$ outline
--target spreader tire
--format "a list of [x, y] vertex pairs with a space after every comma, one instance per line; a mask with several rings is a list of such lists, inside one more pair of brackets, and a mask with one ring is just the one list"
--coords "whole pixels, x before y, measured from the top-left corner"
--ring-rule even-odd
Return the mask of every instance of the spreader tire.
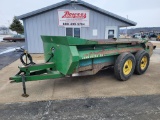
[[135, 56], [136, 62], [135, 73], [139, 75], [143, 74], [143, 72], [144, 74], [147, 69], [149, 65], [150, 60], [150, 56], [149, 55], [145, 50], [140, 50], [142, 51], [138, 51]]
[[135, 59], [134, 55], [130, 53], [122, 53], [122, 54], [117, 57], [119, 58], [117, 58], [114, 66], [114, 70], [115, 76], [118, 80], [125, 81], [129, 79], [132, 75], [134, 71], [136, 62]]

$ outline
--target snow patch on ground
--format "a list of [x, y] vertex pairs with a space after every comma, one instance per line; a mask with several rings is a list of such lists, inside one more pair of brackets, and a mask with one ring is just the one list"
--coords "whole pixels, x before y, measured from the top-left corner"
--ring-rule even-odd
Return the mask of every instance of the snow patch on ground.
[[[0, 55], [3, 54], [17, 50], [21, 49], [20, 48], [20, 47], [12, 48], [14, 47], [8, 47], [7, 49], [1, 52], [0, 51]], [[23, 48], [25, 47], [23, 46], [21, 47]]]

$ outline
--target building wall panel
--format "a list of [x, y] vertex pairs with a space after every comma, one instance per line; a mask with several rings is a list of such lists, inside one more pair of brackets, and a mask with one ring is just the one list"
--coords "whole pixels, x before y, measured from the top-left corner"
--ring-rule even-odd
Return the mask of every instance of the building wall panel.
[[[128, 24], [113, 18], [109, 16], [107, 16], [91, 9], [84, 7], [81, 5], [65, 5], [67, 6], [59, 7], [61, 8], [51, 10], [34, 16], [24, 19], [25, 31], [26, 38], [27, 43], [26, 44], [30, 53], [43, 53], [43, 46], [42, 41], [40, 36], [43, 35], [61, 36], [65, 36], [65, 27], [62, 27], [58, 26], [58, 9], [67, 9], [86, 10], [90, 10], [90, 27], [82, 27], [81, 30], [81, 38], [90, 39], [104, 39], [105, 37], [105, 30], [107, 26], [117, 26], [117, 29], [122, 26], [128, 26]], [[93, 36], [93, 29], [97, 29], [98, 33], [98, 35], [97, 36]]]

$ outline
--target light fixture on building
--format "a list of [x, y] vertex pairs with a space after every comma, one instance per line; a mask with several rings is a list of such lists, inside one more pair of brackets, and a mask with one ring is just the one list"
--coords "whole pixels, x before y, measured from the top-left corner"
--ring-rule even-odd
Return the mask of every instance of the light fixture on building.
[[72, 0], [70, 1], [78, 2], [78, 0]]

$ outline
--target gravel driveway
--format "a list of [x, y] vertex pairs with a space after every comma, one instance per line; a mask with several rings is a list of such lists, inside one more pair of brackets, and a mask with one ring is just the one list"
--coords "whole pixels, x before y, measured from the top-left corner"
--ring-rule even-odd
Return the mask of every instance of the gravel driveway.
[[56, 101], [46, 101], [27, 103], [5, 104], [1, 104], [0, 107], [0, 114], [1, 120], [160, 120], [160, 95], [153, 95], [151, 96], [124, 97], [106, 98], [90, 98], [84, 99]]

